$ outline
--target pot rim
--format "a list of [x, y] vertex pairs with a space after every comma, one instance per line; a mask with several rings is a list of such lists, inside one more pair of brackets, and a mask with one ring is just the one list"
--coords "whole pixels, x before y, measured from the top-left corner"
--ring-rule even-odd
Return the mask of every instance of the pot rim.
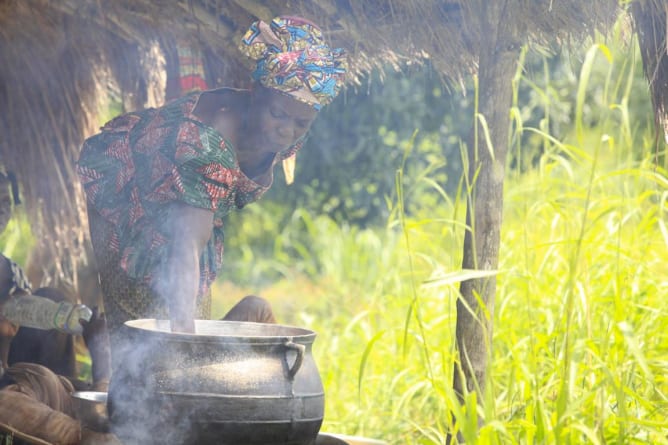
[[[290, 325], [220, 320], [195, 320], [196, 333], [171, 332], [169, 326], [169, 320], [148, 318], [125, 321], [124, 325], [135, 332], [141, 332], [145, 335], [157, 336], [182, 341], [189, 341], [242, 342], [256, 341], [263, 342], [278, 341], [282, 343], [287, 339], [300, 343], [312, 343], [316, 336], [314, 331], [304, 328]], [[239, 333], [230, 333], [216, 334], [211, 332], [216, 326], [225, 327], [230, 330], [239, 331]], [[267, 334], [261, 333], [267, 330]]]
[[108, 393], [101, 391], [93, 391], [84, 390], [80, 391], [75, 391], [71, 393], [71, 397], [76, 400], [86, 403], [95, 404], [101, 403], [106, 404]]

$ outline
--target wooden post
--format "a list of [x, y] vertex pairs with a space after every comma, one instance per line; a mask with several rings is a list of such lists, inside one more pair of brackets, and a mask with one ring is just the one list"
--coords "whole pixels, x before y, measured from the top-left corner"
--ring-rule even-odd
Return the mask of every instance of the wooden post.
[[644, 71], [649, 84], [655, 120], [655, 163], [668, 169], [668, 158], [662, 149], [668, 141], [668, 55], [667, 51], [668, 13], [668, 4], [662, 4], [652, 1], [636, 1], [631, 4], [631, 12], [639, 42], [640, 50], [642, 56]]
[[[463, 269], [496, 270], [498, 265], [503, 203], [503, 186], [508, 145], [509, 117], [512, 95], [512, 79], [515, 74], [520, 52], [520, 42], [515, 36], [511, 18], [505, 16], [504, 1], [488, 3], [483, 24], [480, 29], [489, 29], [488, 40], [481, 42], [479, 57], [478, 84], [478, 111], [468, 145], [468, 175], [471, 186], [467, 208], [467, 224], [470, 229], [465, 234], [463, 258]], [[454, 389], [462, 402], [466, 393], [477, 392], [479, 401], [483, 400], [487, 368], [491, 352], [496, 282], [495, 277], [464, 281], [460, 287], [461, 297], [457, 304], [456, 340], [458, 349], [459, 359], [454, 371]]]

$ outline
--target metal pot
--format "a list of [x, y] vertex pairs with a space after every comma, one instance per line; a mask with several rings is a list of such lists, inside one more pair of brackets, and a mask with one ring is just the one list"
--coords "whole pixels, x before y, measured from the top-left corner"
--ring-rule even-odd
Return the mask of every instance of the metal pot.
[[316, 335], [313, 331], [291, 326], [242, 322], [196, 320], [196, 334], [171, 333], [167, 320], [144, 319], [124, 323], [124, 345], [117, 355], [123, 366], [115, 369], [110, 387], [108, 408], [113, 432], [127, 443], [180, 443], [252, 445], [310, 445], [314, 443], [324, 417], [324, 392], [321, 379], [311, 353], [312, 344]]
[[106, 406], [107, 402], [107, 393], [95, 391], [76, 391], [71, 395], [73, 403], [76, 418], [81, 421], [83, 426], [98, 432], [108, 432], [108, 422]]

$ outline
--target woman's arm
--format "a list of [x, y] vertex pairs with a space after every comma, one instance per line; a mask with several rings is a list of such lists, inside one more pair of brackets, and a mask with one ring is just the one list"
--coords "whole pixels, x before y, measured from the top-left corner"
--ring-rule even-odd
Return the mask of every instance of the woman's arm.
[[168, 221], [166, 221], [170, 236], [168, 252], [168, 256], [162, 262], [162, 266], [155, 277], [158, 294], [168, 303], [172, 331], [185, 332], [194, 332], [194, 323], [196, 298], [199, 290], [200, 272], [199, 259], [211, 236], [213, 228], [213, 211], [194, 207], [181, 203], [171, 204], [168, 213]]
[[92, 371], [92, 390], [99, 391], [107, 392], [111, 374], [111, 358], [109, 336], [105, 314], [100, 314], [98, 306], [92, 309], [93, 315], [89, 321], [83, 320], [79, 320], [83, 327], [83, 338], [90, 354]]

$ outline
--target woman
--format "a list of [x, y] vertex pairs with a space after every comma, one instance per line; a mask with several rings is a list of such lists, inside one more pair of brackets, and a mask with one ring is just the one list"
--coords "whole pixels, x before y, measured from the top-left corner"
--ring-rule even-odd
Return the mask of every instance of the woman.
[[[86, 193], [91, 237], [98, 267], [111, 343], [112, 373], [109, 396], [111, 421], [117, 426], [128, 423], [129, 429], [115, 428], [119, 435], [144, 444], [151, 440], [150, 427], [140, 441], [131, 424], [142, 418], [139, 396], [132, 389], [123, 387], [123, 376], [142, 362], [140, 346], [124, 341], [122, 326], [127, 320], [145, 318], [169, 319], [174, 332], [194, 332], [194, 319], [210, 319], [210, 286], [221, 267], [223, 248], [223, 217], [230, 211], [259, 199], [272, 185], [274, 165], [294, 155], [301, 147], [309, 127], [320, 109], [334, 99], [343, 85], [346, 68], [343, 50], [332, 50], [325, 44], [321, 31], [312, 23], [302, 18], [278, 16], [270, 24], [260, 21], [253, 23], [240, 44], [240, 49], [252, 63], [254, 86], [251, 91], [225, 88], [189, 94], [158, 108], [123, 115], [106, 124], [100, 133], [85, 141], [78, 164], [78, 171]], [[227, 320], [273, 321], [273, 316], [265, 300], [252, 296], [244, 299], [228, 313]]]
[[[80, 389], [90, 389], [89, 383], [79, 381], [76, 375], [73, 336], [53, 330], [41, 330], [18, 326], [0, 315], [0, 443], [79, 443], [118, 444], [117, 440], [110, 434], [96, 432], [84, 427], [74, 417], [74, 407], [70, 396], [77, 384]], [[95, 313], [94, 319], [83, 323], [83, 338], [91, 354], [93, 369], [93, 390], [107, 390], [110, 371], [109, 349], [104, 317]], [[11, 298], [18, 298], [31, 293], [57, 302], [69, 299], [57, 289], [45, 287], [33, 290], [22, 268], [9, 258], [0, 253], [0, 308]], [[8, 198], [8, 188], [4, 176], [0, 174], [0, 233], [4, 230], [11, 216], [12, 200]]]
[[195, 318], [210, 318], [209, 286], [216, 276], [222, 260], [223, 242], [222, 217], [234, 208], [240, 208], [260, 198], [273, 183], [273, 165], [297, 152], [318, 110], [336, 96], [343, 83], [345, 64], [342, 52], [327, 47], [318, 28], [309, 21], [292, 17], [278, 17], [269, 24], [259, 21], [253, 24], [241, 43], [241, 50], [253, 61], [256, 84], [252, 91], [224, 88], [191, 94], [159, 108], [123, 115], [104, 126], [101, 133], [85, 141], [79, 161], [78, 170], [87, 195], [92, 240], [99, 267], [109, 327], [113, 334], [126, 320], [147, 317], [170, 318], [173, 331], [193, 332]]
[[[122, 115], [104, 126], [101, 132], [85, 141], [79, 160], [78, 171], [87, 195], [89, 221], [93, 246], [100, 271], [105, 308], [113, 345], [115, 333], [126, 320], [141, 318], [170, 318], [173, 331], [193, 332], [195, 318], [210, 319], [210, 287], [222, 263], [223, 241], [223, 217], [234, 208], [240, 208], [260, 198], [272, 185], [274, 165], [298, 152], [311, 123], [322, 106], [332, 101], [342, 87], [346, 68], [342, 50], [332, 50], [324, 43], [321, 31], [311, 22], [297, 17], [278, 17], [269, 24], [259, 21], [251, 25], [239, 48], [252, 61], [255, 86], [251, 91], [225, 88], [190, 94], [160, 108]], [[241, 302], [250, 309], [233, 311], [267, 313], [262, 300], [251, 298]]]
[[[90, 383], [78, 380], [76, 368], [74, 337], [69, 334], [55, 330], [44, 330], [18, 326], [3, 317], [1, 311], [3, 304], [11, 298], [19, 298], [26, 294], [32, 294], [58, 302], [75, 300], [59, 289], [48, 287], [42, 287], [33, 291], [31, 283], [23, 269], [14, 261], [0, 253], [0, 377], [3, 369], [22, 362], [41, 365], [53, 372], [68, 379], [80, 389], [90, 389]], [[104, 315], [98, 315], [96, 310], [94, 319], [83, 323], [83, 337], [92, 357], [93, 388], [106, 391], [111, 370], [110, 366], [109, 343]], [[16, 183], [11, 174], [5, 175], [0, 172], [0, 233], [4, 232], [12, 216], [13, 205], [20, 204]]]

